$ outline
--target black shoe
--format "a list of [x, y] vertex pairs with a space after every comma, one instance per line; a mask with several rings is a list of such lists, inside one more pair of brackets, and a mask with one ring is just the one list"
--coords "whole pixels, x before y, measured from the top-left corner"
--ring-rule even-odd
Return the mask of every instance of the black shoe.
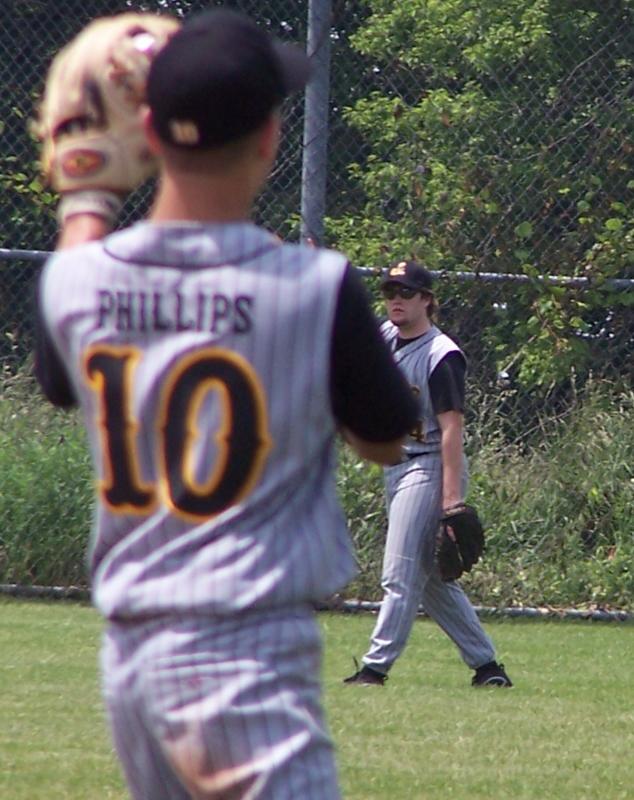
[[381, 673], [365, 665], [360, 669], [358, 668], [358, 664], [355, 658], [355, 666], [357, 667], [357, 671], [352, 675], [344, 679], [343, 682], [349, 684], [378, 685], [383, 685], [387, 679], [387, 675]]
[[508, 687], [514, 686], [506, 673], [503, 664], [499, 664], [494, 661], [492, 661], [476, 669], [475, 674], [472, 679], [472, 686], [478, 687], [485, 686]]

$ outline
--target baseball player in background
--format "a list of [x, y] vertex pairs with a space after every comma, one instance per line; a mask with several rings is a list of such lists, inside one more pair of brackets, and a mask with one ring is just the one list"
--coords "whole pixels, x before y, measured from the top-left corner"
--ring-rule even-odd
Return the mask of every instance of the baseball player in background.
[[153, 58], [147, 81], [146, 134], [160, 170], [158, 192], [148, 220], [94, 242], [62, 249], [46, 263], [39, 284], [36, 374], [47, 397], [58, 406], [80, 405], [90, 443], [96, 476], [97, 505], [89, 558], [94, 602], [107, 621], [101, 655], [103, 690], [116, 749], [133, 798], [148, 800], [263, 798], [270, 800], [333, 800], [340, 796], [333, 751], [321, 704], [320, 674], [321, 640], [312, 608], [352, 579], [355, 563], [333, 476], [335, 435], [339, 430], [362, 456], [385, 465], [399, 460], [406, 431], [416, 422], [416, 402], [381, 337], [363, 285], [341, 253], [285, 243], [249, 221], [253, 200], [264, 184], [275, 160], [280, 134], [280, 104], [288, 94], [306, 85], [309, 63], [302, 51], [275, 41], [245, 16], [221, 9], [191, 17]]
[[386, 304], [388, 317], [381, 329], [398, 365], [416, 394], [419, 406], [418, 421], [408, 436], [401, 464], [385, 467], [385, 479], [388, 525], [382, 573], [383, 600], [362, 668], [346, 679], [345, 683], [383, 685], [390, 669], [405, 647], [421, 600], [425, 611], [454, 642], [467, 666], [474, 670], [472, 685], [508, 687], [512, 684], [502, 665], [495, 660], [495, 651], [463, 589], [456, 581], [442, 581], [435, 558], [435, 542], [441, 516], [464, 506], [467, 483], [467, 466], [463, 450], [463, 425], [466, 361], [459, 347], [432, 322], [437, 306], [430, 272], [413, 260], [393, 264], [384, 277], [381, 288]]

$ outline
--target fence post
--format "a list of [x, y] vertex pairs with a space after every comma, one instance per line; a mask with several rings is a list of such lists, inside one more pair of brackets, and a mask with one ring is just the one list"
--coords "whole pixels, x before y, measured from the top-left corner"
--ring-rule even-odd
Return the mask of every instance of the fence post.
[[331, 0], [309, 0], [308, 11], [307, 52], [311, 60], [313, 72], [305, 93], [305, 110], [303, 140], [302, 180], [301, 189], [301, 240], [321, 244], [324, 236], [323, 224], [326, 200], [327, 159], [330, 69], [330, 52]]

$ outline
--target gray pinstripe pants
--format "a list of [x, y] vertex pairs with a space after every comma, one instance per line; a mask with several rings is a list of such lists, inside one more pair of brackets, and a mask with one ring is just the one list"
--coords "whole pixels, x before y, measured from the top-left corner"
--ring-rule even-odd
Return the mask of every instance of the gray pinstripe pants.
[[169, 618], [130, 625], [112, 625], [105, 631], [101, 657], [103, 690], [115, 744], [133, 799], [144, 800], [339, 800], [333, 747], [324, 721], [320, 698], [321, 635], [311, 608], [297, 608], [243, 613], [227, 620], [203, 617]]
[[[363, 658], [363, 663], [382, 673], [387, 673], [406, 645], [420, 602], [426, 612], [454, 642], [467, 666], [474, 669], [496, 658], [494, 648], [468, 598], [457, 582], [442, 582], [434, 563], [434, 544], [442, 502], [442, 464], [439, 454], [427, 454], [385, 469], [385, 484], [388, 515], [388, 527], [382, 574], [383, 599], [368, 653]], [[468, 471], [465, 465], [465, 485]]]

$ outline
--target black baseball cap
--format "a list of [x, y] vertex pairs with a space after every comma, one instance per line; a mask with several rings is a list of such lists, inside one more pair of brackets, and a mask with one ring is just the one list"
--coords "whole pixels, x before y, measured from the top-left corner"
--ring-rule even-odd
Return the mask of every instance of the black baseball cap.
[[147, 100], [152, 113], [154, 127], [161, 140], [170, 145], [191, 150], [216, 147], [238, 139], [256, 130], [288, 95], [303, 88], [309, 79], [310, 65], [308, 57], [299, 47], [278, 41], [246, 15], [229, 9], [216, 9], [197, 14], [187, 21], [156, 56], [150, 68], [147, 85]]
[[415, 290], [433, 293], [433, 281], [431, 273], [416, 261], [410, 260], [408, 261], [400, 261], [394, 264], [384, 271], [381, 283], [381, 286], [391, 283], [396, 283]]

